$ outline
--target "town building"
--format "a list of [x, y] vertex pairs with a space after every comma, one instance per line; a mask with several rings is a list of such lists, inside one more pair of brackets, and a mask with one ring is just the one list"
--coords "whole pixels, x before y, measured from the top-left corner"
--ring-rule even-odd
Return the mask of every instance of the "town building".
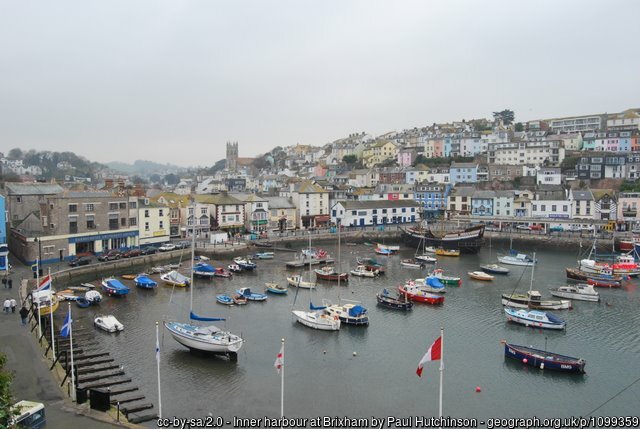
[[612, 131], [636, 131], [640, 130], [640, 109], [629, 109], [617, 114], [608, 115], [607, 124], [607, 130]]
[[513, 181], [515, 178], [525, 176], [524, 171], [524, 165], [506, 164], [489, 164], [488, 167], [488, 181]]
[[[222, 230], [232, 234], [244, 232], [245, 218], [245, 207], [244, 203], [226, 192], [215, 195], [196, 195], [195, 200], [200, 204], [208, 207], [208, 214], [211, 218], [210, 223], [210, 231]], [[192, 225], [191, 212], [188, 221], [188, 226]], [[204, 210], [200, 216], [205, 215]], [[205, 231], [205, 237], [208, 235]]]
[[591, 191], [594, 197], [594, 220], [618, 220], [617, 214], [618, 214], [616, 197], [615, 196], [615, 192], [611, 189], [601, 189], [595, 190], [595, 189]]
[[431, 219], [443, 217], [447, 207], [447, 198], [449, 194], [450, 186], [434, 182], [427, 182], [426, 181], [415, 184], [415, 190], [414, 197], [416, 202], [421, 206], [423, 219]]
[[554, 133], [567, 133], [591, 131], [595, 131], [605, 129], [607, 117], [607, 114], [596, 114], [594, 115], [589, 115], [568, 117], [546, 120], [549, 124], [550, 131]]
[[298, 211], [298, 228], [320, 227], [328, 225], [330, 220], [329, 209], [329, 192], [311, 181], [304, 181], [296, 184], [291, 184], [289, 190], [284, 192], [281, 191], [281, 196], [291, 196], [294, 203]]
[[459, 183], [476, 183], [477, 181], [478, 164], [474, 163], [459, 163], [453, 162], [450, 167], [449, 170], [451, 185], [454, 186]]
[[471, 199], [471, 216], [494, 216], [494, 202], [496, 195], [494, 191], [488, 190], [487, 191], [481, 190], [477, 190], [472, 193]]
[[449, 217], [455, 215], [468, 215], [471, 211], [471, 199], [476, 189], [472, 187], [456, 187], [450, 191], [447, 200], [447, 208], [448, 206], [447, 215]]
[[500, 216], [507, 217], [514, 216], [514, 208], [515, 192], [511, 190], [500, 190], [495, 192], [495, 196], [493, 205], [494, 207], [494, 215], [500, 217]]
[[[144, 246], [154, 244], [164, 243], [170, 241], [170, 227], [171, 223], [169, 207], [152, 201], [147, 198], [141, 198], [137, 200], [137, 220], [139, 235], [139, 245]], [[133, 201], [129, 201], [130, 207]]]
[[625, 165], [627, 160], [627, 156], [620, 154], [618, 155], [605, 154], [593, 156], [582, 156], [579, 163], [575, 166], [579, 180], [583, 180], [592, 179], [596, 180], [605, 179], [618, 179], [626, 177], [626, 170]]
[[568, 199], [571, 203], [573, 208], [573, 212], [572, 219], [593, 219], [595, 212], [595, 201], [592, 192], [589, 190], [576, 190], [570, 189]]
[[419, 220], [419, 204], [412, 200], [376, 200], [374, 201], [342, 201], [335, 204], [331, 210], [331, 222], [336, 223], [339, 221], [342, 225], [351, 226], [385, 225], [390, 224], [412, 223]]
[[257, 233], [267, 231], [269, 222], [268, 215], [269, 206], [268, 205], [268, 201], [264, 198], [254, 194], [234, 194], [233, 196], [245, 204], [244, 211], [245, 215], [244, 220], [246, 230], [250, 232]]
[[519, 164], [542, 165], [546, 162], [551, 164], [559, 166], [565, 157], [565, 149], [562, 145], [561, 140], [547, 138], [544, 140], [537, 140], [517, 141], [506, 143], [490, 143], [488, 146], [487, 157], [487, 161], [490, 165], [495, 164]]
[[536, 185], [562, 185], [562, 176], [560, 167], [541, 167], [537, 170], [536, 179]]
[[640, 218], [638, 210], [640, 207], [640, 192], [624, 192], [618, 194], [617, 215], [617, 220], [623, 222], [624, 224], [623, 230], [631, 231], [640, 221]]
[[298, 224], [297, 219], [297, 209], [291, 198], [283, 197], [264, 197], [267, 202], [269, 210], [268, 227], [270, 230], [284, 232], [282, 231], [296, 229]]

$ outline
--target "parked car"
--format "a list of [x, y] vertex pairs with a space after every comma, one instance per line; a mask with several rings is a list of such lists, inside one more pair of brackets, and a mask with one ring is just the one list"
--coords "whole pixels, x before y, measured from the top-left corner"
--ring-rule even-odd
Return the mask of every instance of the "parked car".
[[181, 241], [175, 244], [176, 249], [183, 249], [191, 247], [191, 242], [189, 241]]
[[132, 258], [130, 257], [140, 256], [142, 253], [141, 249], [137, 248], [133, 249], [131, 249], [125, 252], [124, 252], [122, 256], [126, 258]]
[[98, 260], [103, 262], [106, 261], [116, 260], [121, 258], [122, 257], [122, 253], [118, 250], [114, 249], [102, 254], [102, 255], [98, 256]]
[[563, 232], [564, 230], [564, 228], [562, 226], [558, 225], [549, 228], [549, 232]]
[[527, 225], [518, 225], [517, 224], [516, 229], [523, 230], [530, 230], [530, 227]]
[[158, 253], [158, 248], [154, 246], [149, 246], [143, 249], [142, 248], [141, 254], [144, 255], [149, 255]]
[[176, 246], [174, 244], [170, 243], [165, 243], [159, 247], [159, 251], [163, 252], [175, 250], [176, 248]]
[[580, 227], [580, 231], [586, 231], [593, 232], [594, 230], [594, 226], [592, 225], [583, 225]]
[[568, 231], [573, 232], [580, 232], [581, 230], [580, 226], [576, 225], [569, 225], [567, 229]]
[[530, 230], [535, 231], [540, 231], [544, 230], [544, 226], [542, 225], [531, 225], [529, 228]]
[[91, 263], [92, 259], [91, 257], [87, 256], [83, 256], [81, 257], [77, 257], [73, 259], [69, 262], [69, 266], [73, 267], [87, 265]]

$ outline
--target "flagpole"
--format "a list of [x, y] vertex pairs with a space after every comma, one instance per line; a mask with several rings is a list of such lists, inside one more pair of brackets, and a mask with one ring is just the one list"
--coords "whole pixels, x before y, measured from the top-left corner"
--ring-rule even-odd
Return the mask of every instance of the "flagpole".
[[280, 408], [282, 421], [283, 421], [284, 413], [284, 372], [285, 368], [284, 361], [284, 350], [285, 338], [282, 338], [281, 343], [282, 341], [282, 360], [281, 381], [281, 410]]
[[156, 349], [157, 371], [158, 395], [158, 418], [162, 418], [162, 409], [161, 390], [160, 367], [159, 341], [159, 332], [158, 323], [156, 320]]
[[[56, 354], [54, 336], [53, 310], [53, 290], [51, 285], [50, 290], [50, 301], [51, 309], [50, 314], [51, 336], [52, 357], [52, 361], [55, 362], [56, 358]], [[48, 274], [50, 278], [50, 267]]]
[[440, 377], [439, 400], [439, 417], [442, 418], [443, 414], [443, 383], [444, 361], [444, 329], [445, 328], [441, 327], [441, 346], [440, 369]]
[[71, 366], [71, 382], [72, 386], [71, 391], [71, 396], [72, 400], [76, 401], [76, 396], [75, 377], [74, 368], [73, 345], [73, 330], [72, 328], [73, 320], [71, 316], [71, 303], [68, 303], [68, 310], [70, 318], [69, 326], [70, 340], [70, 346], [71, 360], [70, 358]]
[[[40, 342], [41, 334], [42, 336], [41, 321], [41, 316], [40, 312], [41, 300], [42, 299], [38, 298], [38, 342]], [[36, 258], [36, 265], [37, 263], [36, 272], [37, 276], [36, 277], [36, 290], [38, 289], [40, 285], [39, 278], [39, 264], [40, 262], [38, 258]]]

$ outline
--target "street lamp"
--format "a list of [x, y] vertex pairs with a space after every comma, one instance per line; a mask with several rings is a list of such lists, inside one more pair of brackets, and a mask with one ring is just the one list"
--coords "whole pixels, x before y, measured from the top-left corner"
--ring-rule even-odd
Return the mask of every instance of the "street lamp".
[[38, 243], [38, 257], [36, 266], [37, 274], [38, 276], [42, 276], [43, 272], [42, 273], [41, 262], [41, 242], [39, 238], [35, 236], [34, 241]]

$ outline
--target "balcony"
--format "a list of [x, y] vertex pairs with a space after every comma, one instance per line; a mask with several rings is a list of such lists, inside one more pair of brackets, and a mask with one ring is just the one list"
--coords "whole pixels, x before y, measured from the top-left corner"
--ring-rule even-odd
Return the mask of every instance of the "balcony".
[[635, 208], [623, 208], [622, 213], [623, 217], [636, 217], [637, 213], [637, 209]]

